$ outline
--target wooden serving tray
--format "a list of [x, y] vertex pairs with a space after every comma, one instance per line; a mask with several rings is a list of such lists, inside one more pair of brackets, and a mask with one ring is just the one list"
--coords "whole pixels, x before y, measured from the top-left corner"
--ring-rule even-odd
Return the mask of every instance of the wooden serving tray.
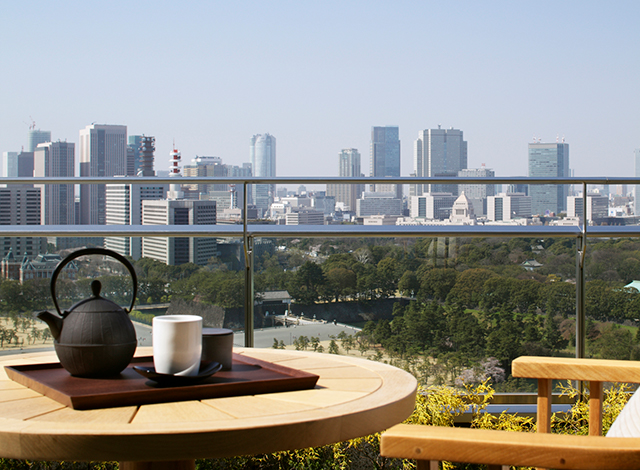
[[211, 377], [195, 384], [171, 386], [162, 386], [143, 377], [132, 369], [134, 365], [153, 366], [153, 356], [134, 358], [131, 363], [119, 376], [105, 379], [73, 377], [58, 363], [5, 366], [8, 377], [16, 382], [53, 399], [71, 408], [81, 410], [193, 400], [309, 389], [314, 388], [318, 379], [317, 375], [233, 353], [233, 370], [218, 372]]

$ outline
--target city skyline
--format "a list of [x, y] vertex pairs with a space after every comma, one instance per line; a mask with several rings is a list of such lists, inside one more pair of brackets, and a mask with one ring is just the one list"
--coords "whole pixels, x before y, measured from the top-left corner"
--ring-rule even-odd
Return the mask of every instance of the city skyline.
[[[78, 143], [78, 131], [91, 123], [127, 125], [130, 135], [156, 135], [156, 169], [161, 169], [174, 143], [188, 161], [196, 155], [214, 155], [235, 166], [246, 161], [246, 139], [259, 132], [278, 136], [278, 176], [337, 176], [337, 168], [326, 163], [343, 148], [358, 148], [366, 158], [371, 126], [392, 123], [400, 128], [402, 176], [412, 172], [412, 144], [418, 131], [437, 127], [462, 129], [469, 144], [469, 168], [494, 167], [497, 176], [523, 176], [527, 174], [527, 145], [535, 138], [549, 143], [564, 138], [571, 143], [575, 176], [621, 176], [634, 173], [634, 150], [640, 147], [640, 95], [634, 82], [640, 71], [640, 31], [634, 22], [640, 13], [638, 2], [618, 1], [613, 8], [603, 8], [601, 2], [464, 2], [464, 7], [416, 2], [292, 4], [279, 1], [241, 5], [214, 2], [182, 5], [160, 2], [152, 5], [122, 3], [53, 5], [36, 0], [34, 9], [21, 4], [4, 4], [1, 56], [6, 71], [0, 92], [3, 112], [0, 116], [0, 152], [17, 152], [28, 147], [28, 128], [51, 130], [52, 139]], [[35, 52], [50, 59], [47, 74], [35, 73]], [[130, 74], [121, 72], [142, 60], [150, 73]], [[423, 19], [438, 18], [426, 28]], [[138, 26], [141, 17], [146, 18], [144, 29]]]

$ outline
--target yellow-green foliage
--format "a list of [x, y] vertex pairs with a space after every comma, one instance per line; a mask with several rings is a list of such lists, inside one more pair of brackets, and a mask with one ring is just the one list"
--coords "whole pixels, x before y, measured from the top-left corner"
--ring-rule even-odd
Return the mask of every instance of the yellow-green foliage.
[[[584, 400], [578, 399], [580, 395], [580, 391], [573, 386], [568, 380], [566, 385], [562, 384], [560, 386], [563, 395], [566, 395], [576, 400], [569, 413], [554, 413], [552, 417], [552, 432], [565, 434], [588, 435], [589, 409], [589, 405], [587, 400], [589, 396], [589, 389], [584, 390]], [[631, 387], [627, 384], [615, 384], [605, 392], [605, 398], [603, 402], [603, 409], [602, 413], [603, 417], [602, 428], [603, 435], [606, 434], [616, 418], [629, 399]]]
[[419, 387], [415, 410], [407, 422], [413, 424], [440, 426], [453, 426], [455, 418], [471, 411], [474, 418], [489, 405], [494, 393], [490, 385], [486, 381], [476, 386], [467, 385], [462, 389], [444, 386]]

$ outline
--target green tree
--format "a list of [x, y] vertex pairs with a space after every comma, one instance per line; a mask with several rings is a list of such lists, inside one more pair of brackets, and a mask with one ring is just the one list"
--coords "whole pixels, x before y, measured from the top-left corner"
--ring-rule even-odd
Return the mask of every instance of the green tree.
[[568, 341], [562, 337], [559, 327], [560, 321], [550, 314], [547, 314], [544, 325], [544, 328], [541, 343], [542, 346], [548, 349], [552, 352], [557, 352], [567, 347]]
[[589, 344], [591, 351], [595, 354], [604, 359], [629, 360], [634, 343], [632, 335], [630, 331], [616, 324], [608, 324], [603, 327], [599, 338], [595, 341]]
[[440, 301], [444, 301], [449, 293], [456, 283], [458, 276], [457, 270], [445, 268], [436, 268], [428, 271], [420, 278], [420, 288], [418, 296], [419, 300], [425, 301], [432, 299]]
[[403, 295], [408, 296], [415, 296], [418, 292], [420, 288], [420, 284], [416, 275], [414, 271], [405, 271], [400, 279], [398, 283], [398, 289]]
[[447, 329], [450, 339], [453, 345], [453, 350], [460, 353], [466, 358], [477, 358], [482, 356], [485, 346], [485, 330], [481, 326], [478, 320], [472, 313], [468, 313], [460, 308], [455, 308], [446, 315]]
[[394, 296], [398, 287], [398, 271], [399, 265], [396, 259], [387, 256], [377, 263], [377, 277], [379, 285], [379, 291], [381, 296], [385, 298], [387, 297]]
[[315, 263], [307, 261], [297, 271], [289, 287], [289, 291], [292, 297], [299, 303], [308, 305], [316, 302], [319, 298], [320, 292], [326, 283], [326, 279], [321, 267]]
[[357, 276], [355, 272], [350, 269], [343, 267], [335, 267], [326, 272], [326, 282], [324, 290], [326, 300], [330, 300], [334, 299], [336, 302], [347, 297], [355, 294], [357, 289]]
[[523, 354], [522, 339], [523, 326], [520, 322], [513, 320], [502, 320], [498, 326], [491, 331], [487, 338], [485, 355], [488, 357], [495, 357], [500, 361], [501, 367], [505, 369], [507, 375], [511, 375], [511, 363], [514, 359]]
[[491, 278], [497, 276], [494, 272], [481, 268], [475, 268], [466, 270], [459, 274], [453, 287], [447, 296], [446, 302], [449, 304], [456, 304], [468, 308], [474, 308], [478, 306], [483, 290], [484, 283]]
[[564, 318], [571, 314], [575, 314], [575, 308], [576, 304], [575, 297], [576, 290], [575, 285], [565, 282], [551, 282], [544, 285], [539, 292], [539, 303], [546, 313], [553, 315], [560, 314]]

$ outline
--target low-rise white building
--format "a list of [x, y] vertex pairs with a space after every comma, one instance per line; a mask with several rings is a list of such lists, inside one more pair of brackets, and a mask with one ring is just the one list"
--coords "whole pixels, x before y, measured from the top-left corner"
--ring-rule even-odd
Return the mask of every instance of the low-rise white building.
[[487, 196], [487, 219], [490, 221], [507, 221], [520, 218], [528, 218], [532, 216], [532, 198], [522, 193], [499, 193], [497, 196]]

